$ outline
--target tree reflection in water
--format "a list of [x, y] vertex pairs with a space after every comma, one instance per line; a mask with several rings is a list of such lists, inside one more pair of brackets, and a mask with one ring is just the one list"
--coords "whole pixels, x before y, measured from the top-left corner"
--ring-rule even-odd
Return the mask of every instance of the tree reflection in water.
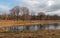
[[38, 24], [40, 25], [33, 25], [23, 26], [25, 25], [21, 26], [15, 26], [7, 27], [3, 30], [6, 30], [11, 31], [11, 30], [15, 31], [19, 31], [30, 30], [30, 31], [35, 30], [43, 30], [41, 29], [49, 30], [53, 30], [60, 29], [60, 24], [48, 24], [44, 25]]

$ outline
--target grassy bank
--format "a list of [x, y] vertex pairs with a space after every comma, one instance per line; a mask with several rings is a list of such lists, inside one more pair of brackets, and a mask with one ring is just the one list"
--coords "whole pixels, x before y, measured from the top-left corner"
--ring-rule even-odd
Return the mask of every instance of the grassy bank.
[[47, 30], [38, 30], [36, 31], [18, 31], [20, 32], [16, 31], [10, 31], [4, 32], [0, 32], [0, 38], [60, 38], [60, 30], [49, 30], [51, 31]]

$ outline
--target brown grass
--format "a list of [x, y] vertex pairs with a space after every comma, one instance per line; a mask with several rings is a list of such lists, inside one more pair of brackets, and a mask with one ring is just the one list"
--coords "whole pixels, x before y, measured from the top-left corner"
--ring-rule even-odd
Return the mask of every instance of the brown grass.
[[15, 19], [15, 21], [11, 20], [0, 20], [0, 27], [5, 27], [10, 26], [21, 25], [29, 25], [36, 24], [40, 24], [44, 25], [42, 24], [54, 23], [60, 22], [60, 20], [26, 20], [24, 21], [20, 20], [16, 21]]
[[3, 38], [60, 38], [60, 30], [40, 30], [36, 31], [24, 31], [11, 33], [0, 33], [0, 37]]

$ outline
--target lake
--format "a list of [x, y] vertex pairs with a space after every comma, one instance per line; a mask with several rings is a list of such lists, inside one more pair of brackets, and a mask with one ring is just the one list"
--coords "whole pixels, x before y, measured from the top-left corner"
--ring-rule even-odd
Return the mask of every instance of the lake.
[[31, 25], [23, 26], [25, 25], [20, 26], [22, 25], [18, 26], [20, 25], [14, 26], [6, 27], [2, 30], [6, 30], [11, 31], [11, 30], [18, 31], [30, 30], [32, 31], [33, 30], [43, 30], [41, 29], [48, 30], [59, 30], [60, 28], [60, 23], [56, 23], [52, 24], [48, 24], [40, 25], [42, 24], [35, 25]]

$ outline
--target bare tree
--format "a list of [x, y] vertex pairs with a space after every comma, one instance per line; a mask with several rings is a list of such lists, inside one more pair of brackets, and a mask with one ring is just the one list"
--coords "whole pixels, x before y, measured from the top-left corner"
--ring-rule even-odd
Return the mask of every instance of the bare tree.
[[40, 12], [39, 14], [38, 12], [38, 16], [41, 18], [38, 19], [43, 20], [45, 19], [45, 13], [44, 12]]
[[2, 16], [2, 19], [7, 20], [8, 18], [8, 14], [4, 13]]
[[22, 7], [23, 16], [23, 20], [30, 20], [31, 18], [31, 16], [29, 14], [29, 9], [25, 7]]
[[54, 16], [54, 20], [58, 20], [58, 15], [54, 15], [53, 18]]
[[18, 21], [18, 18], [20, 10], [20, 8], [21, 7], [17, 6], [15, 7], [10, 10], [12, 12], [10, 13], [14, 18], [15, 16]]

